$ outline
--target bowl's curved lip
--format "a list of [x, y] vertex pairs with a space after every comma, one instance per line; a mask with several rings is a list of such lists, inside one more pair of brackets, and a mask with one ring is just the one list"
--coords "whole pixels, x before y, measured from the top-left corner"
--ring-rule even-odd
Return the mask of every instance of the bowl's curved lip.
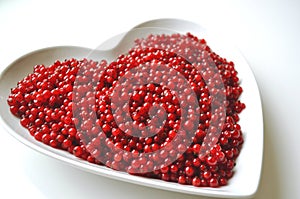
[[[77, 54], [76, 58], [82, 58], [89, 53], [92, 49], [76, 46], [54, 46], [36, 50], [24, 55], [10, 64], [1, 72], [0, 79], [0, 123], [5, 128], [8, 133], [27, 146], [48, 156], [52, 157], [70, 165], [84, 170], [90, 172], [107, 177], [128, 182], [171, 191], [175, 191], [183, 193], [215, 197], [236, 198], [249, 198], [254, 196], [258, 188], [260, 179], [263, 156], [263, 119], [261, 99], [258, 87], [254, 76], [249, 66], [243, 56], [239, 53], [237, 62], [247, 67], [241, 71], [248, 81], [252, 82], [250, 86], [246, 86], [250, 82], [243, 81], [244, 86], [247, 88], [242, 96], [243, 100], [249, 101], [254, 107], [249, 106], [247, 104], [246, 113], [242, 113], [241, 118], [251, 116], [250, 118], [256, 122], [251, 125], [256, 137], [253, 137], [246, 128], [246, 144], [248, 140], [253, 148], [253, 152], [248, 148], [243, 149], [237, 163], [244, 166], [242, 161], [256, 160], [256, 163], [248, 162], [256, 168], [250, 174], [245, 176], [250, 177], [254, 175], [247, 189], [247, 184], [232, 180], [232, 184], [240, 184], [244, 186], [237, 186], [240, 190], [235, 189], [231, 190], [229, 185], [219, 188], [197, 188], [190, 186], [167, 182], [160, 180], [150, 179], [131, 175], [104, 167], [92, 164], [77, 158], [66, 152], [55, 149], [34, 140], [31, 136], [23, 134], [22, 127], [17, 123], [17, 119], [9, 115], [9, 109], [6, 100], [8, 88], [12, 83], [7, 82], [7, 74], [21, 63], [28, 60], [28, 58], [35, 55], [43, 60], [43, 56], [48, 53], [53, 53], [63, 60], [64, 56], [72, 57], [73, 53]], [[156, 19], [146, 22], [149, 25], [152, 21], [165, 23], [166, 20], [170, 23], [182, 23], [183, 20], [177, 21], [177, 19]], [[237, 175], [250, 171], [245, 171], [243, 166], [236, 174]], [[48, 61], [56, 61], [51, 57], [47, 57]], [[250, 108], [256, 109], [247, 112]], [[247, 120], [243, 122], [247, 125]], [[238, 179], [246, 181], [248, 179]], [[256, 157], [253, 159], [253, 153]], [[254, 144], [253, 138], [256, 141]], [[8, 120], [14, 120], [13, 122]]]

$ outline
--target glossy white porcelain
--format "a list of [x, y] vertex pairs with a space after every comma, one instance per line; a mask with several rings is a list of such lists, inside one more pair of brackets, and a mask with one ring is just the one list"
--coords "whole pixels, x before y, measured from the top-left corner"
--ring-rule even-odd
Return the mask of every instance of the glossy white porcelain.
[[[0, 77], [0, 125], [4, 126], [9, 133], [24, 144], [44, 154], [62, 161], [68, 164], [89, 172], [115, 179], [166, 190], [198, 195], [229, 198], [248, 198], [254, 196], [258, 188], [261, 172], [263, 153], [263, 122], [261, 102], [259, 91], [253, 74], [249, 66], [241, 54], [231, 44], [204, 30], [201, 26], [185, 21], [177, 19], [159, 19], [157, 20], [149, 21], [136, 26], [132, 33], [126, 34], [121, 34], [108, 40], [98, 48], [99, 51], [82, 47], [66, 46], [50, 47], [34, 51], [23, 56], [12, 63], [3, 70]], [[62, 60], [73, 57], [79, 59], [87, 56], [91, 58], [96, 55], [101, 55], [103, 58], [112, 59], [119, 53], [124, 51], [134, 37], [152, 33], [154, 29], [168, 33], [176, 31], [181, 33], [190, 32], [201, 38], [205, 38], [209, 46], [218, 54], [234, 62], [244, 91], [240, 99], [246, 104], [246, 109], [240, 114], [240, 124], [242, 127], [245, 141], [241, 152], [237, 160], [234, 175], [227, 186], [216, 188], [201, 188], [140, 177], [109, 169], [105, 167], [92, 164], [77, 158], [67, 152], [55, 149], [36, 141], [19, 123], [19, 119], [13, 116], [10, 112], [6, 100], [11, 88], [16, 86], [17, 82], [32, 71], [34, 65], [39, 64], [49, 65], [58, 59]]]

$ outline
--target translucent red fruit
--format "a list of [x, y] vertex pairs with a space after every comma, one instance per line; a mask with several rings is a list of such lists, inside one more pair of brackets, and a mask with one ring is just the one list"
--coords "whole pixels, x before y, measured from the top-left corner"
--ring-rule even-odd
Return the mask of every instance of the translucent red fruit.
[[[243, 90], [239, 83], [238, 74], [233, 64], [212, 51], [205, 41], [189, 33], [185, 35], [178, 34], [166, 35], [151, 35], [143, 39], [137, 39], [134, 47], [125, 54], [119, 56], [115, 61], [108, 63], [104, 60], [98, 62], [86, 59], [79, 60], [71, 59], [55, 62], [49, 66], [38, 65], [34, 67], [33, 72], [18, 82], [16, 87], [12, 88], [7, 100], [11, 113], [20, 118], [20, 123], [36, 140], [55, 148], [65, 150], [88, 162], [106, 166], [138, 175], [191, 185], [216, 187], [226, 185], [233, 174], [233, 169], [243, 143], [243, 137], [238, 115], [246, 106], [238, 99]], [[134, 77], [147, 78], [147, 73], [139, 71], [131, 75], [131, 70], [140, 65], [152, 72], [156, 82], [135, 86], [132, 93], [128, 93], [121, 89], [118, 94], [119, 100], [115, 105], [110, 98], [121, 77], [129, 74]], [[179, 96], [174, 93], [174, 89], [181, 89], [183, 83], [181, 79], [158, 70], [163, 65], [179, 72], [187, 81], [190, 87], [182, 89], [184, 94]], [[192, 93], [197, 98], [199, 109], [194, 109], [185, 106], [184, 100], [191, 100]], [[174, 157], [178, 159], [163, 167], [157, 167], [156, 162], [161, 159], [166, 161]], [[139, 157], [139, 153], [150, 153], [159, 152], [147, 158]], [[123, 121], [125, 114], [129, 115], [133, 126], [129, 126], [127, 121]], [[146, 126], [151, 126], [150, 131], [156, 134], [149, 136], [145, 130]], [[128, 106], [120, 106], [122, 99], [128, 99]], [[225, 102], [215, 96], [225, 94]], [[219, 104], [217, 110], [212, 110], [212, 103]], [[139, 137], [132, 136], [133, 132], [138, 132], [143, 136]], [[116, 148], [115, 153], [109, 152], [108, 148]], [[134, 78], [129, 78], [125, 81], [133, 83]], [[188, 121], [181, 124], [184, 115]], [[186, 141], [191, 141], [190, 146], [185, 146]], [[158, 83], [165, 80], [166, 85]], [[158, 118], [165, 118], [164, 123]], [[199, 117], [195, 117], [195, 113], [199, 113]], [[220, 116], [225, 119], [219, 121]], [[151, 109], [158, 106], [160, 109]], [[220, 130], [220, 135], [215, 134]], [[207, 155], [200, 154], [204, 151]], [[93, 121], [93, 113], [96, 117]]]

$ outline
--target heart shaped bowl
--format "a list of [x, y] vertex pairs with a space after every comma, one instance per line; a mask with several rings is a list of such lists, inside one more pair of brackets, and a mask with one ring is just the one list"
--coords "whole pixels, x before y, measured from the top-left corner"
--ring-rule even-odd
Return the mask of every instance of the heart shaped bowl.
[[[260, 178], [263, 155], [263, 120], [261, 102], [259, 91], [255, 78], [249, 66], [239, 51], [235, 49], [232, 45], [221, 40], [218, 36], [214, 36], [206, 31], [200, 26], [191, 22], [177, 19], [158, 19], [139, 24], [130, 31], [112, 38], [101, 45], [97, 51], [104, 58], [111, 60], [119, 53], [124, 51], [124, 46], [129, 45], [135, 38], [153, 33], [154, 28], [166, 33], [170, 33], [170, 30], [182, 33], [190, 32], [200, 38], [204, 38], [213, 51], [222, 56], [234, 62], [240, 78], [243, 89], [243, 93], [240, 99], [245, 103], [247, 108], [240, 115], [240, 124], [243, 130], [244, 142], [240, 155], [237, 159], [233, 177], [229, 180], [228, 185], [216, 188], [202, 187], [197, 187], [136, 176], [104, 167], [84, 161], [65, 151], [54, 149], [49, 146], [37, 141], [29, 134], [27, 130], [20, 125], [19, 119], [15, 117], [11, 114], [6, 100], [10, 92], [11, 88], [15, 87], [17, 82], [28, 74], [32, 72], [34, 65], [39, 64], [50, 65], [56, 60], [62, 60], [70, 58], [81, 59], [93, 55], [96, 51], [88, 48], [71, 46], [66, 46], [50, 47], [34, 51], [24, 55], [9, 65], [1, 72], [0, 81], [0, 122], [11, 135], [24, 144], [31, 148], [44, 154], [59, 160], [67, 164], [92, 173], [114, 179], [165, 190], [189, 194], [216, 197], [231, 198], [249, 198], [253, 197], [257, 190]], [[136, 29], [140, 31], [131, 31]]]

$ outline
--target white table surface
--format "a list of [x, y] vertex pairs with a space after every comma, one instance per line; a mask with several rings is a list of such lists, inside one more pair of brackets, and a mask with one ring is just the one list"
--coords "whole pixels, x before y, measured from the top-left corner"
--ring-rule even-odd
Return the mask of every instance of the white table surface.
[[[261, 93], [263, 102], [265, 147], [261, 182], [255, 199], [293, 199], [300, 198], [300, 159], [299, 150], [300, 132], [299, 127], [300, 119], [300, 1], [295, 0], [239, 1], [224, 0], [216, 1], [188, 1], [170, 1], [154, 0], [142, 2], [118, 1], [113, 0], [101, 1], [38, 1], [0, 0], [0, 64], [1, 70], [18, 57], [30, 51], [49, 46], [66, 45], [76, 45], [94, 48], [110, 37], [123, 32], [144, 21], [159, 18], [181, 18], [198, 23], [210, 30], [216, 31], [223, 37], [230, 38], [241, 51], [249, 63], [256, 77]], [[0, 198], [29, 198], [33, 199], [82, 198], [99, 198], [146, 199], [155, 198], [172, 199], [183, 198], [188, 199], [205, 198], [175, 193], [134, 185], [105, 178], [70, 167], [58, 161], [38, 153], [20, 143], [7, 133], [0, 126], [0, 159]]]

